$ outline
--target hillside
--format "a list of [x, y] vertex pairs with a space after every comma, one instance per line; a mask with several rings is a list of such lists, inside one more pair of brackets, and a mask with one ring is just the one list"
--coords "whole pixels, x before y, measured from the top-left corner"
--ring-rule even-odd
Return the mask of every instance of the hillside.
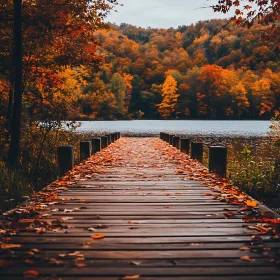
[[[257, 118], [268, 119], [280, 105], [279, 50], [271, 43], [260, 41], [260, 26], [256, 25], [249, 29], [230, 24], [226, 25], [226, 20], [200, 21], [195, 25], [167, 29], [141, 28], [126, 24], [120, 26], [112, 25], [112, 29], [97, 31], [100, 44], [99, 53], [104, 56], [104, 60], [98, 72], [92, 75], [89, 84], [84, 91], [88, 96], [88, 103], [83, 106], [84, 114], [94, 114], [98, 118], [159, 118], [160, 116], [157, 104], [162, 103], [162, 88], [167, 76], [171, 75], [176, 80], [177, 86], [176, 95], [179, 95], [176, 104], [171, 104], [165, 117], [190, 118], [227, 119]], [[103, 103], [103, 111], [96, 103], [93, 107], [90, 95], [95, 91], [95, 99]], [[110, 115], [104, 112], [104, 108], [110, 110]]]

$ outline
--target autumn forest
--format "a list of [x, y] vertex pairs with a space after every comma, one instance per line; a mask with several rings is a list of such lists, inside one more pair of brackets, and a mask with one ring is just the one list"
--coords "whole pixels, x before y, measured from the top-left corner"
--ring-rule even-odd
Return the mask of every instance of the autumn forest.
[[[52, 45], [48, 45], [45, 37], [39, 38], [42, 42], [33, 42], [27, 38], [25, 43], [28, 47], [24, 54], [24, 111], [35, 120], [45, 119], [60, 120], [70, 119], [75, 120], [85, 119], [96, 120], [125, 119], [253, 119], [269, 119], [280, 104], [280, 78], [279, 49], [272, 42], [260, 41], [260, 26], [255, 25], [249, 29], [232, 23], [228, 24], [227, 20], [201, 21], [194, 25], [166, 29], [144, 28], [123, 24], [119, 26], [112, 24], [91, 34], [83, 34], [83, 36], [92, 36], [92, 43], [84, 43], [81, 34], [87, 27], [68, 26], [74, 29], [60, 41], [54, 41]], [[9, 40], [7, 36], [6, 44], [1, 44], [0, 57], [0, 88], [1, 92], [0, 103], [1, 112], [9, 115], [9, 85], [11, 77], [8, 70], [12, 62], [6, 52], [9, 50]], [[67, 58], [64, 51], [71, 51], [76, 57]], [[72, 38], [78, 40], [79, 46], [69, 43]], [[67, 21], [63, 17], [58, 21]]]
[[[201, 21], [194, 25], [188, 26], [181, 26], [176, 29], [145, 29], [125, 24], [118, 26], [113, 25], [110, 31], [101, 30], [97, 33], [101, 45], [100, 51], [104, 56], [105, 62], [89, 81], [83, 92], [87, 98], [82, 107], [82, 114], [90, 114], [99, 118], [163, 118], [237, 119], [267, 119], [272, 116], [275, 109], [279, 108], [280, 102], [279, 50], [270, 43], [260, 42], [260, 29], [257, 25], [249, 29], [230, 24], [223, 28], [227, 24], [227, 20], [213, 20], [209, 21]], [[103, 107], [106, 103], [111, 106], [110, 115], [104, 115]], [[100, 102], [92, 107], [92, 96]], [[103, 100], [105, 95], [108, 101]]]
[[[279, 9], [278, 1], [260, 1], [257, 12], [249, 5], [239, 8], [246, 2], [251, 3], [257, 1], [218, 1], [216, 6], [211, 7], [216, 11], [227, 13], [229, 7], [235, 7], [236, 17], [230, 21], [223, 19], [202, 20], [193, 25], [164, 29], [138, 27], [124, 23], [117, 25], [113, 23], [106, 23], [108, 14], [119, 7], [116, 0], [0, 0], [0, 195], [0, 203], [8, 203], [7, 207], [40, 189], [57, 178], [56, 148], [60, 145], [73, 145], [77, 151], [81, 140], [89, 139], [92, 135], [75, 133], [78, 120], [180, 119], [225, 120], [268, 120], [275, 116], [279, 119], [280, 95], [279, 27], [276, 23]], [[267, 3], [263, 2], [269, 2], [269, 9], [264, 9]], [[65, 119], [69, 121], [65, 130]], [[279, 130], [277, 125], [275, 130], [277, 135]]]

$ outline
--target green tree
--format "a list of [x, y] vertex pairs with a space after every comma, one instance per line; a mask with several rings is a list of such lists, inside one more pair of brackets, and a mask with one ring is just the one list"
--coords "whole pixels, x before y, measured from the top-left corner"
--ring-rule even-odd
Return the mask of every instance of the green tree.
[[124, 116], [126, 114], [125, 105], [125, 95], [126, 85], [124, 80], [119, 73], [115, 73], [112, 77], [111, 82], [109, 86], [110, 89], [114, 94], [116, 98], [117, 106], [117, 110], [120, 116]]

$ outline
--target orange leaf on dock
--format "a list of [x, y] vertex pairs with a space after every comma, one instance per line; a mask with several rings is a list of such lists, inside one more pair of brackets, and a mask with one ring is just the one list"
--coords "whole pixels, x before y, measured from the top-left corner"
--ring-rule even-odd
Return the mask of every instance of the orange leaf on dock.
[[247, 206], [250, 207], [257, 207], [257, 201], [253, 200], [247, 200], [246, 203]]
[[104, 234], [98, 233], [96, 234], [91, 236], [91, 238], [96, 239], [100, 239], [104, 238]]
[[28, 270], [23, 273], [25, 278], [34, 278], [38, 276], [40, 274], [35, 270]]

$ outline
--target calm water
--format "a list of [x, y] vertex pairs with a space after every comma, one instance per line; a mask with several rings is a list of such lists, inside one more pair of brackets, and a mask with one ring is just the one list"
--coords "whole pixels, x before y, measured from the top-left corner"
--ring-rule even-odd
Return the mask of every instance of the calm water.
[[157, 135], [161, 132], [168, 132], [180, 135], [190, 135], [222, 137], [259, 137], [266, 136], [267, 132], [269, 131], [270, 121], [224, 121], [190, 120], [133, 120], [131, 121], [83, 121], [81, 127], [77, 130], [80, 132], [91, 132], [99, 134], [100, 133], [115, 132], [117, 131], [122, 133], [122, 135], [137, 136], [150, 136]]

